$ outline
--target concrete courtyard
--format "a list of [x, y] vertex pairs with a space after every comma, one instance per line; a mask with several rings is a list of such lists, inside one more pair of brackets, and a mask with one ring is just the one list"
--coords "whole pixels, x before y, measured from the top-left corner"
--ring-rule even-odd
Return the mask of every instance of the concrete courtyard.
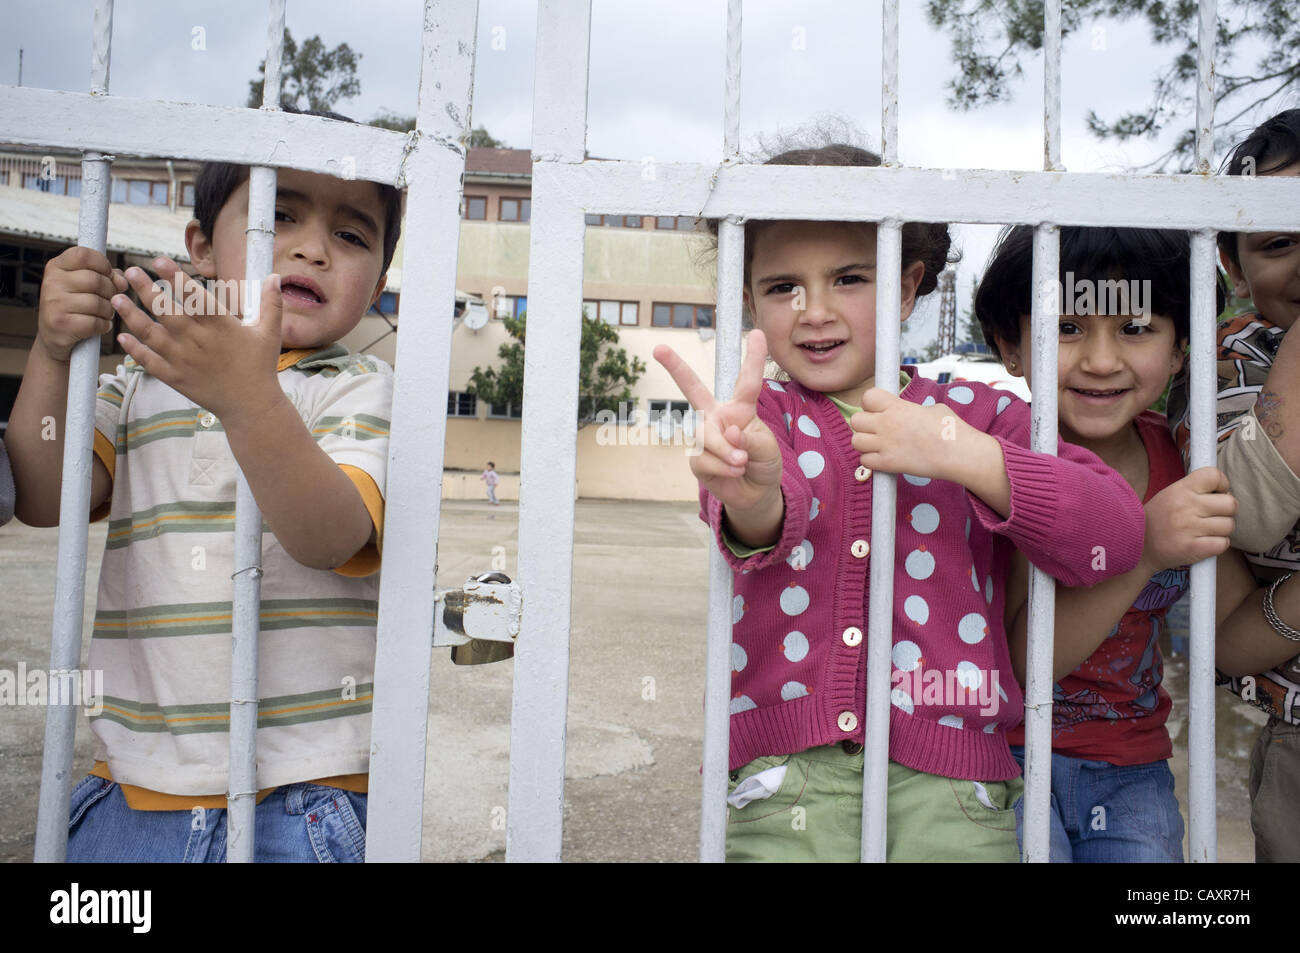
[[[566, 861], [692, 861], [697, 857], [708, 548], [712, 543], [694, 504], [578, 502], [576, 516], [564, 848]], [[470, 667], [452, 666], [445, 649], [436, 649], [432, 663], [422, 855], [426, 861], [501, 860], [504, 854], [513, 661]], [[9, 603], [0, 627], [0, 670], [47, 668], [57, 530], [34, 530], [13, 522], [0, 529], [0, 573]], [[45, 709], [4, 705], [0, 710], [0, 861], [29, 861], [32, 855]], [[438, 585], [453, 586], [492, 567], [494, 547], [504, 547], [508, 573], [515, 577], [518, 510], [513, 504], [445, 500], [442, 511]], [[1219, 858], [1223, 861], [1253, 861], [1246, 786], [1249, 751], [1259, 727], [1246, 707], [1218, 691]], [[1175, 700], [1169, 728], [1175, 737], [1174, 769], [1185, 814], [1186, 748], [1186, 658], [1166, 661], [1166, 682]], [[105, 524], [91, 527], [86, 628], [87, 647]], [[77, 777], [90, 767], [90, 732], [84, 716], [78, 724]], [[653, 678], [653, 699], [643, 688]]]

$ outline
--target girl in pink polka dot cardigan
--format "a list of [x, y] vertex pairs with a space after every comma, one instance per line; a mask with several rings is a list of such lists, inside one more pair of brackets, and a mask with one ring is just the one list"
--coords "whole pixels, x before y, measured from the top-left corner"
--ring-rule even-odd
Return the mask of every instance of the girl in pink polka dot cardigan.
[[[1004, 580], [1015, 548], [1067, 586], [1087, 586], [1135, 567], [1143, 548], [1142, 506], [1127, 483], [1089, 451], [1060, 443], [1058, 457], [1030, 452], [1030, 408], [1017, 398], [977, 383], [938, 384], [904, 368], [898, 397], [875, 387], [875, 226], [843, 222], [752, 221], [746, 225], [744, 301], [755, 325], [732, 400], [720, 404], [670, 347], [654, 352], [703, 419], [696, 432], [701, 452], [689, 460], [701, 487], [701, 507], [735, 573], [727, 860], [857, 860], [860, 846], [872, 470], [901, 474], [897, 492], [887, 857], [891, 860], [1018, 860], [1013, 806], [1023, 787], [1005, 735], [1023, 717], [1023, 696], [1012, 672], [1004, 624]], [[950, 246], [946, 226], [909, 223], [902, 230], [901, 316], [934, 287]], [[782, 153], [771, 164], [878, 165], [878, 157], [852, 146], [834, 145]], [[762, 369], [768, 352], [789, 380], [763, 380]]]

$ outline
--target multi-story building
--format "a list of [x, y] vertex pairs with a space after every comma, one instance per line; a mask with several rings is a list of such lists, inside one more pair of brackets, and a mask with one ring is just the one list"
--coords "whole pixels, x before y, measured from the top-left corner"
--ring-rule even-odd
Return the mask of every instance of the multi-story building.
[[[706, 236], [697, 231], [694, 219], [624, 215], [587, 217], [583, 312], [618, 327], [621, 346], [647, 366], [633, 390], [625, 427], [589, 425], [578, 432], [577, 493], [588, 498], [692, 500], [698, 491], [689, 471], [681, 419], [687, 405], [676, 386], [651, 355], [656, 344], [669, 344], [709, 383], [713, 373], [714, 280]], [[496, 364], [498, 348], [508, 339], [501, 316], [521, 314], [527, 307], [531, 162], [528, 150], [471, 149], [465, 167], [456, 305], [439, 317], [454, 321], [443, 495], [462, 498], [482, 495], [479, 473], [490, 459], [504, 478], [498, 493], [507, 500], [518, 492], [522, 407], [490, 407], [467, 391], [472, 369]], [[80, 172], [79, 157], [0, 149], [0, 423], [7, 419], [35, 331], [40, 279], [46, 261], [76, 241]], [[147, 265], [158, 254], [186, 263], [183, 230], [192, 215], [194, 162], [121, 159], [114, 163], [107, 253], [116, 266]], [[343, 342], [396, 364], [396, 326], [400, 320], [427, 320], [426, 315], [400, 315], [403, 244], [399, 244], [377, 312], [371, 312]], [[101, 369], [110, 371], [123, 357], [111, 334], [101, 344]], [[486, 308], [486, 323], [463, 319], [467, 309]], [[444, 411], [440, 397], [431, 409]]]

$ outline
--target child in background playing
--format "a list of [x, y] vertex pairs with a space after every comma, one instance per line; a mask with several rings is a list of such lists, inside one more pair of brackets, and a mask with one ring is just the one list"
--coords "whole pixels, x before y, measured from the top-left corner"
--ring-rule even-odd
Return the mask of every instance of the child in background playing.
[[[1217, 462], [1230, 481], [1240, 506], [1231, 545], [1243, 552], [1250, 569], [1244, 580], [1269, 589], [1253, 593], [1219, 630], [1215, 664], [1231, 681], [1232, 690], [1269, 716], [1251, 755], [1250, 790], [1257, 862], [1300, 862], [1300, 638], [1300, 581], [1290, 578], [1300, 567], [1300, 404], [1300, 335], [1287, 333], [1300, 316], [1300, 232], [1219, 233], [1220, 258], [1240, 299], [1250, 298], [1254, 311], [1224, 320], [1218, 327]], [[1225, 164], [1228, 175], [1300, 176], [1300, 109], [1290, 109], [1265, 121], [1233, 149]], [[1189, 379], [1184, 373], [1176, 379], [1169, 395], [1169, 423], [1185, 455], [1191, 438], [1188, 425]], [[1265, 595], [1278, 624], [1269, 624], [1264, 611]], [[1220, 589], [1224, 588], [1225, 567], [1220, 559]], [[1235, 602], [1221, 594], [1220, 602]]]
[[[203, 286], [163, 258], [153, 264], [166, 283], [161, 293], [140, 268], [115, 272], [103, 254], [72, 247], [48, 263], [42, 285], [37, 335], [7, 433], [17, 486], [18, 516], [32, 525], [57, 525], [69, 356], [76, 342], [107, 332], [115, 311], [130, 333], [118, 337], [129, 357], [98, 389], [91, 503], [92, 518], [110, 517], [89, 666], [104, 671], [104, 711], [92, 719], [96, 765], [71, 793], [69, 861], [223, 861], [226, 854], [235, 475], [242, 470], [271, 531], [263, 538], [257, 751], [256, 860], [263, 861], [361, 861], [364, 853], [379, 568], [392, 372], [385, 363], [336, 346], [380, 296], [400, 229], [401, 195], [392, 187], [281, 168], [277, 176], [274, 275], [263, 284], [260, 322], [247, 328]], [[186, 248], [199, 275], [237, 288], [245, 269], [248, 169], [215, 162], [202, 167], [196, 183], [195, 219], [186, 227]], [[44, 415], [55, 416], [59, 441], [41, 439]], [[122, 294], [130, 284], [147, 311]]]
[[482, 473], [480, 479], [485, 481], [488, 497], [491, 503], [495, 505], [499, 503], [495, 494], [495, 489], [499, 482], [499, 477], [494, 468], [494, 462], [489, 461], [487, 465], [487, 469]]
[[[1162, 683], [1162, 662], [1157, 642], [1168, 609], [1188, 589], [1188, 564], [1226, 551], [1235, 505], [1223, 474], [1211, 467], [1187, 475], [1162, 415], [1148, 410], [1183, 363], [1189, 328], [1190, 239], [1184, 231], [1065, 227], [1060, 231], [1060, 266], [1064, 295], [1059, 325], [1058, 413], [1061, 439], [1091, 450], [1123, 476], [1145, 502], [1146, 537], [1138, 567], [1089, 589], [1057, 588], [1050, 857], [1053, 862], [1182, 862], [1183, 824], [1167, 762], [1173, 747], [1165, 724], [1172, 702]], [[1020, 225], [1004, 232], [978, 289], [974, 306], [984, 334], [1012, 373], [1033, 382], [1029, 342], [1034, 228]], [[1007, 623], [1017, 677], [1023, 682], [1026, 638], [1026, 556], [1018, 553], [1008, 596]], [[1014, 756], [1024, 765], [1024, 728], [1008, 732]]]
[[[1023, 786], [1005, 734], [1022, 716], [1022, 696], [1014, 679], [1002, 624], [1004, 575], [1016, 546], [1067, 584], [1090, 585], [1133, 567], [1141, 551], [1142, 507], [1126, 484], [1089, 452], [1062, 445], [1059, 458], [1029, 452], [1029, 408], [1020, 400], [975, 383], [941, 385], [902, 371], [899, 397], [875, 387], [875, 225], [849, 222], [752, 221], [746, 224], [744, 298], [755, 325], [732, 400], [719, 404], [670, 347], [654, 351], [703, 419], [696, 436], [702, 451], [689, 463], [701, 486], [702, 511], [735, 573], [728, 860], [856, 860], [859, 855], [865, 709], [866, 628], [873, 469], [899, 474], [898, 491], [895, 581], [887, 852], [888, 860], [1017, 860], [1013, 806]], [[916, 298], [934, 289], [950, 245], [946, 226], [910, 223], [902, 229], [901, 316], [910, 314]], [[778, 154], [769, 164], [871, 166], [880, 160], [864, 150], [839, 144]], [[769, 351], [789, 381], [762, 380], [763, 357]], [[1097, 545], [1107, 552], [1107, 569], [1092, 569]]]

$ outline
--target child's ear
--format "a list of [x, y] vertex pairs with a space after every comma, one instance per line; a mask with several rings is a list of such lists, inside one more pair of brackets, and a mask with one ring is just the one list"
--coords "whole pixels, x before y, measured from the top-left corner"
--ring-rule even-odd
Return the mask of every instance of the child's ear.
[[1002, 356], [1003, 362], [1009, 373], [1016, 377], [1025, 377], [1025, 371], [1019, 344], [1011, 342], [1001, 337], [995, 337], [998, 351]]
[[912, 313], [916, 300], [916, 293], [925, 274], [925, 267], [924, 262], [918, 260], [902, 271], [900, 277], [901, 281], [900, 296], [900, 320], [904, 320]]
[[1236, 298], [1245, 299], [1250, 297], [1250, 289], [1245, 279], [1244, 274], [1239, 264], [1235, 262], [1225, 249], [1220, 248], [1219, 253], [1220, 260], [1233, 285], [1233, 292]]
[[1176, 342], [1171, 358], [1170, 365], [1170, 370], [1171, 376], [1179, 374], [1184, 368], [1187, 358], [1186, 349], [1189, 342], [1186, 339]]
[[203, 233], [198, 219], [193, 219], [187, 224], [185, 232], [185, 243], [192, 264], [201, 277], [211, 279], [217, 277], [214, 251], [211, 240]]
[[385, 290], [387, 281], [387, 272], [385, 271], [379, 278], [369, 306], [366, 310], [368, 311], [376, 305]]

